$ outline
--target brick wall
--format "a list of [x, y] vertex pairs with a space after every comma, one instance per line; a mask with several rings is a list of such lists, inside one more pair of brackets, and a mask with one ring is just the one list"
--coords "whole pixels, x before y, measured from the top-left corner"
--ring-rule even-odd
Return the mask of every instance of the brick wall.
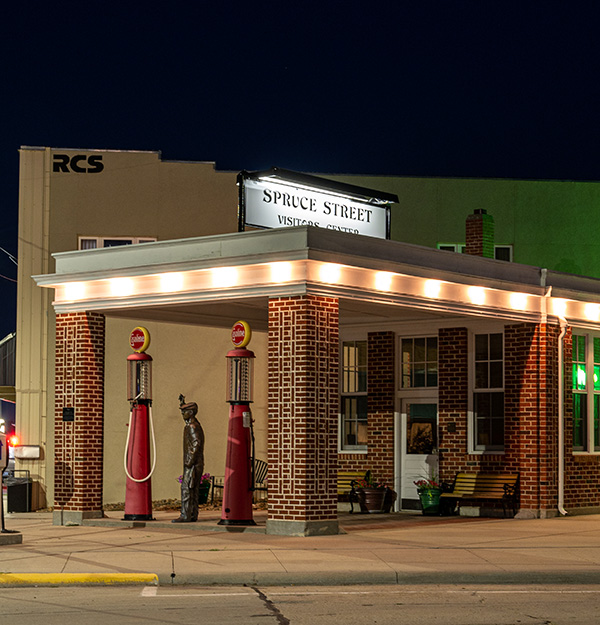
[[526, 324], [505, 326], [505, 454], [468, 454], [468, 334], [465, 328], [442, 329], [439, 334], [439, 389], [440, 449], [440, 478], [449, 482], [458, 471], [520, 472], [521, 477], [521, 508], [536, 510], [552, 508], [556, 506], [557, 404], [557, 342], [559, 330], [556, 326]]
[[520, 472], [520, 509], [544, 510], [557, 508], [557, 476], [558, 350], [558, 326], [523, 324], [517, 324], [505, 327], [505, 377], [506, 445], [507, 451], [504, 464], [506, 470]]
[[325, 521], [337, 519], [337, 441], [338, 419], [338, 321], [339, 313], [337, 299], [310, 296], [272, 299], [269, 303], [269, 395], [268, 458], [270, 467], [268, 485], [269, 519], [277, 521]]
[[466, 468], [468, 460], [466, 456], [467, 448], [468, 367], [468, 332], [466, 328], [439, 329], [438, 342], [438, 374], [439, 396], [438, 403], [439, 425], [439, 453], [440, 457], [439, 476], [441, 481], [451, 481], [456, 473]]
[[[103, 406], [104, 384], [104, 315], [84, 312], [56, 315], [56, 326], [55, 439], [55, 508], [66, 511], [91, 512], [98, 516], [102, 515], [103, 457]], [[63, 410], [66, 406], [74, 408], [74, 421], [63, 421]]]
[[367, 382], [368, 394], [368, 454], [340, 454], [339, 459], [340, 470], [371, 470], [375, 478], [392, 484], [394, 473], [394, 420], [396, 377], [395, 368], [395, 359], [396, 336], [394, 331], [368, 333], [368, 378]]

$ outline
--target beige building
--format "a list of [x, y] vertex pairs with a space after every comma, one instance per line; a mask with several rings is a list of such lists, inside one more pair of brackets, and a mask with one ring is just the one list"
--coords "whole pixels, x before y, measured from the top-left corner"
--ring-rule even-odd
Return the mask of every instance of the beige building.
[[[141, 152], [23, 147], [20, 152], [19, 255], [16, 376], [18, 429], [23, 444], [41, 447], [40, 459], [19, 461], [20, 468], [28, 469], [39, 488], [34, 489], [34, 508], [53, 504], [54, 347], [55, 331], [52, 291], [38, 288], [30, 276], [54, 272], [53, 253], [80, 249], [226, 233], [237, 231], [237, 198], [236, 173], [217, 172], [213, 163], [164, 162], [158, 152]], [[131, 351], [127, 342], [132, 328], [143, 323], [151, 332], [152, 342], [148, 351], [154, 359], [154, 397], [153, 412], [157, 443], [157, 464], [152, 480], [154, 499], [178, 497], [183, 423], [179, 414], [177, 397], [182, 393], [199, 404], [199, 416], [206, 432], [206, 471], [223, 476], [227, 431], [228, 406], [225, 402], [225, 354], [230, 347], [229, 331], [196, 325], [192, 315], [183, 309], [163, 318], [148, 319], [107, 317], [105, 370], [106, 380], [105, 411], [104, 502], [124, 501], [125, 485], [123, 458], [129, 414], [126, 393], [126, 359]], [[266, 390], [258, 377], [254, 410], [256, 418], [257, 458], [266, 456], [265, 416]], [[265, 336], [256, 331], [251, 346], [260, 362], [265, 357]]]

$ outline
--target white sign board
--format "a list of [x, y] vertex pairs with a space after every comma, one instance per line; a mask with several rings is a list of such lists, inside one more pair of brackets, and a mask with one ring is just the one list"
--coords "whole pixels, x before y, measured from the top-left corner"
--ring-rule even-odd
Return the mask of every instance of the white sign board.
[[388, 229], [388, 215], [389, 207], [371, 204], [356, 198], [350, 198], [320, 189], [309, 189], [281, 183], [275, 180], [258, 180], [244, 179], [245, 224], [262, 228], [278, 228], [305, 225], [387, 239]]

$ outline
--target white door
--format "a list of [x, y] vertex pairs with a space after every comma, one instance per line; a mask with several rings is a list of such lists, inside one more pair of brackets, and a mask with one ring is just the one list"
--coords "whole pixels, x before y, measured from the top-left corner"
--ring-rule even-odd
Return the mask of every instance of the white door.
[[400, 448], [401, 464], [401, 507], [410, 509], [418, 508], [418, 499], [417, 490], [414, 482], [420, 479], [431, 478], [437, 479], [438, 473], [438, 408], [436, 399], [432, 398], [402, 399]]

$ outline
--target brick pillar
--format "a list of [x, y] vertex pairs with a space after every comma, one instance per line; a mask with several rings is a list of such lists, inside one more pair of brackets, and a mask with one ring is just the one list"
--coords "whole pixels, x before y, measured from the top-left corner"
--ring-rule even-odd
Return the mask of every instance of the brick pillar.
[[438, 376], [439, 394], [438, 403], [439, 425], [439, 476], [442, 481], [452, 481], [457, 472], [465, 470], [467, 459], [468, 421], [468, 332], [466, 328], [448, 328], [439, 330], [438, 343]]
[[105, 333], [104, 316], [97, 313], [83, 312], [56, 315], [55, 403], [55, 480], [54, 524], [78, 523], [85, 518], [98, 518], [102, 516], [103, 458], [104, 337]]
[[542, 324], [520, 324], [505, 327], [505, 371], [506, 459], [505, 470], [520, 471], [520, 517], [547, 516], [551, 509], [553, 515], [557, 505], [557, 464], [558, 386], [557, 354], [559, 327]]
[[366, 469], [371, 469], [375, 478], [386, 482], [392, 486], [394, 478], [394, 423], [395, 401], [395, 354], [396, 332], [375, 332], [368, 334], [368, 453]]
[[466, 253], [489, 258], [494, 258], [494, 221], [492, 216], [487, 214], [486, 209], [476, 209], [473, 214], [468, 216], [466, 222]]
[[338, 334], [338, 299], [310, 296], [272, 299], [269, 303], [269, 402], [268, 457], [269, 463], [267, 532], [272, 534], [301, 535], [338, 534], [337, 508], [338, 380], [339, 339]]

